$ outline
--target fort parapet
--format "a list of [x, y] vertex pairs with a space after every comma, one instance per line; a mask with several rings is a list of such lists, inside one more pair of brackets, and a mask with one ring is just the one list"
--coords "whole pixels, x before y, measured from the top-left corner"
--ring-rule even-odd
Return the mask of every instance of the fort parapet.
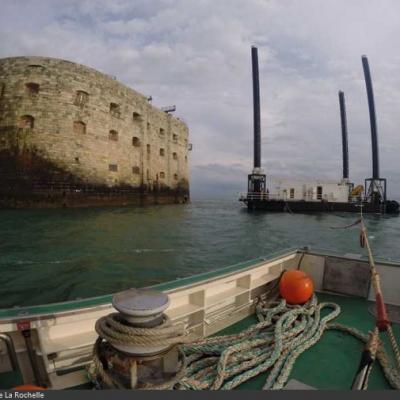
[[0, 58], [0, 207], [86, 206], [108, 204], [139, 204], [185, 202], [189, 197], [188, 168], [188, 128], [183, 121], [151, 105], [145, 96], [120, 83], [112, 77], [85, 66], [63, 60], [37, 57]]

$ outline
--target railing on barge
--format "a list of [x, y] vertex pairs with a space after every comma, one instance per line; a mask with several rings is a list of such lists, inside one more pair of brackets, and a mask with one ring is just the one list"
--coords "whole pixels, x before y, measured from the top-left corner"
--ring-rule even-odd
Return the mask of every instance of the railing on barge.
[[283, 197], [278, 194], [273, 194], [253, 192], [250, 192], [246, 193], [240, 193], [239, 198], [240, 201], [255, 200], [285, 200]]
[[[245, 202], [251, 200], [257, 200], [293, 202], [300, 201], [315, 202], [328, 201], [333, 202], [338, 201], [332, 196], [325, 195], [320, 198], [316, 199], [312, 196], [308, 195], [303, 196], [301, 199], [295, 198], [290, 198], [290, 196], [286, 196], [278, 194], [274, 194], [254, 192], [243, 192], [239, 194], [239, 201]], [[347, 202], [352, 203], [364, 204], [368, 203], [367, 199], [363, 199], [360, 201], [359, 199], [349, 198]]]

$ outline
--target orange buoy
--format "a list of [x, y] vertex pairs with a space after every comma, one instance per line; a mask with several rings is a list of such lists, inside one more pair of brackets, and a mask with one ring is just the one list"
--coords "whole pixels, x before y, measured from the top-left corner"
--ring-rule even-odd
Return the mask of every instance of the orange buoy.
[[13, 388], [12, 390], [21, 391], [42, 391], [47, 389], [42, 387], [41, 387], [31, 384], [22, 384], [24, 385], [19, 385]]
[[312, 279], [304, 271], [298, 270], [287, 270], [282, 276], [279, 284], [279, 288], [281, 296], [290, 304], [302, 304], [308, 301], [311, 297], [313, 293], [314, 289], [314, 285]]

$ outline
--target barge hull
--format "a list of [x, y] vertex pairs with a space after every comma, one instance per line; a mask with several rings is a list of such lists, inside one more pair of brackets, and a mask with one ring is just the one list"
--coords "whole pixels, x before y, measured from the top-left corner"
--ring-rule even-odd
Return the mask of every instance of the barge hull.
[[[347, 212], [360, 213], [361, 206], [357, 203], [336, 202], [320, 201], [311, 202], [303, 201], [295, 201], [273, 200], [252, 199], [250, 200], [243, 200], [249, 210], [261, 210], [271, 212], [290, 212], [294, 213], [331, 212]], [[381, 204], [367, 203], [363, 203], [362, 209], [363, 213], [378, 213], [399, 214], [399, 204], [395, 201], [388, 201]]]

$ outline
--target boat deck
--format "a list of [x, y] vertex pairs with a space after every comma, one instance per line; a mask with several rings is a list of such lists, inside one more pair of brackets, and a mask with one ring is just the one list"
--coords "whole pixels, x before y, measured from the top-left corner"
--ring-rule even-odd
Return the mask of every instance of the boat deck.
[[[334, 330], [327, 330], [318, 343], [303, 353], [296, 361], [289, 380], [294, 379], [306, 385], [319, 389], [331, 390], [338, 389], [345, 390], [350, 388], [359, 363], [363, 348], [363, 344], [351, 335]], [[335, 302], [341, 307], [341, 313], [334, 321], [357, 329], [366, 334], [374, 327], [375, 319], [368, 309], [372, 303], [363, 298], [349, 297], [338, 295], [317, 293], [319, 302]], [[369, 390], [391, 389], [383, 374], [380, 364], [376, 361], [369, 379]], [[237, 333], [258, 322], [256, 315], [251, 315], [223, 330], [218, 332], [217, 335]], [[240, 385], [237, 389], [249, 389], [258, 390], [262, 389], [268, 375], [268, 371]], [[20, 374], [10, 373], [0, 374], [0, 387], [5, 388], [10, 388], [22, 383]], [[394, 358], [386, 333], [379, 335], [385, 343], [385, 348], [394, 365]], [[393, 323], [393, 330], [397, 338], [400, 338], [400, 327], [399, 323]], [[91, 389], [91, 384], [87, 384], [76, 386], [70, 389]]]
[[[317, 344], [306, 351], [298, 358], [289, 379], [294, 379], [317, 389], [332, 390], [337, 389], [345, 390], [351, 388], [352, 381], [358, 366], [363, 348], [363, 344], [352, 336], [338, 331], [328, 330], [323, 335], [321, 339]], [[317, 297], [320, 302], [328, 301], [337, 303], [341, 308], [341, 314], [333, 321], [356, 328], [365, 334], [374, 327], [374, 316], [367, 310], [370, 304], [366, 299], [318, 293]], [[383, 374], [380, 364], [376, 361], [370, 375], [368, 389], [373, 390], [391, 389]], [[218, 333], [218, 335], [236, 333], [257, 322], [257, 316], [253, 315]], [[237, 389], [262, 389], [268, 374], [266, 372], [240, 385]], [[392, 359], [391, 348], [387, 339], [387, 335], [384, 333], [379, 336], [384, 340], [387, 352]], [[393, 329], [397, 338], [400, 337], [400, 324], [393, 324]]]

